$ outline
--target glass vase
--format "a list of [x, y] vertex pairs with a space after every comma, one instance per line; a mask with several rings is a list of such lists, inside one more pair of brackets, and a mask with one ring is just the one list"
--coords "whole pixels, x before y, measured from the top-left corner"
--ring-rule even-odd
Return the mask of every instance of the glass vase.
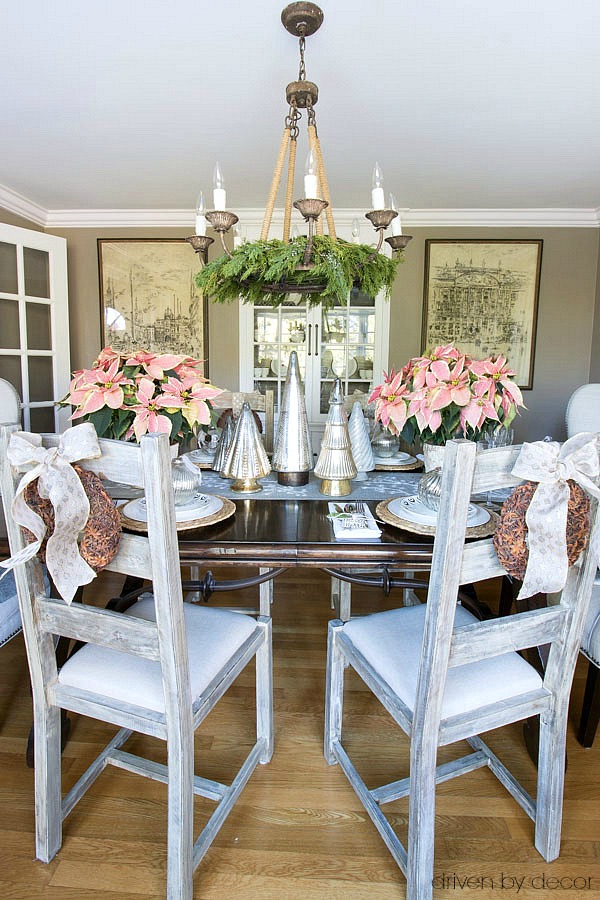
[[374, 455], [380, 457], [385, 458], [393, 456], [399, 450], [399, 440], [398, 436], [394, 435], [378, 424], [375, 429], [371, 442]]

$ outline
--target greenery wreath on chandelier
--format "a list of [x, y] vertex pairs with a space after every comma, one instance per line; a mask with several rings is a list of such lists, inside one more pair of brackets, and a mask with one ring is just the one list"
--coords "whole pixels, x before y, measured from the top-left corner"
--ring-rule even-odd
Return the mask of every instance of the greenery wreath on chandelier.
[[321, 304], [327, 308], [346, 303], [349, 292], [355, 286], [373, 298], [383, 289], [389, 298], [397, 267], [402, 258], [399, 254], [393, 258], [374, 252], [374, 248], [363, 244], [356, 244], [317, 234], [312, 237], [311, 268], [303, 268], [302, 264], [308, 242], [307, 236], [299, 236], [288, 242], [276, 239], [242, 243], [230, 256], [224, 255], [207, 264], [196, 276], [196, 284], [213, 302], [226, 303], [241, 298], [245, 302], [276, 307], [284, 303], [290, 293], [299, 292], [306, 295], [309, 305]]

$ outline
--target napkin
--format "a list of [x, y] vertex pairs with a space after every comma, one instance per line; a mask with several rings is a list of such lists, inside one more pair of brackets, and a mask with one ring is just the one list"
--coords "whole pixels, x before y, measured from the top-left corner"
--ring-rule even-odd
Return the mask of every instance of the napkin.
[[329, 517], [332, 522], [336, 540], [343, 541], [372, 541], [380, 539], [381, 531], [366, 504], [358, 504], [358, 511], [356, 503], [329, 503]]

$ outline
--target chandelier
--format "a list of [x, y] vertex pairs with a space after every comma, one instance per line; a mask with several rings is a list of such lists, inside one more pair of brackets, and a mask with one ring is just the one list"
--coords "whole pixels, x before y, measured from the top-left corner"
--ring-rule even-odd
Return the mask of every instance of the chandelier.
[[[202, 191], [199, 195], [196, 212], [196, 233], [186, 239], [200, 256], [203, 266], [196, 278], [197, 285], [215, 301], [223, 302], [241, 298], [246, 301], [278, 306], [291, 294], [306, 294], [310, 303], [321, 303], [327, 306], [345, 302], [351, 288], [355, 286], [373, 296], [384, 288], [389, 296], [401, 253], [412, 238], [402, 233], [393, 194], [386, 207], [382, 174], [378, 164], [374, 168], [372, 186], [372, 210], [366, 213], [378, 237], [376, 246], [360, 244], [358, 223], [353, 223], [353, 241], [347, 242], [337, 236], [328, 184], [317, 127], [315, 107], [319, 94], [318, 86], [306, 77], [305, 52], [306, 38], [315, 33], [323, 23], [323, 12], [315, 3], [294, 1], [283, 10], [281, 19], [285, 29], [299, 40], [299, 77], [286, 86], [288, 110], [265, 210], [259, 241], [242, 242], [236, 234], [233, 250], [229, 249], [224, 237], [239, 223], [238, 215], [226, 209], [225, 185], [218, 162], [214, 171], [213, 209], [206, 210]], [[297, 150], [303, 111], [305, 112], [308, 147], [304, 178], [304, 199], [293, 200]], [[269, 235], [274, 210], [287, 159], [282, 239], [272, 239]], [[224, 255], [208, 263], [208, 249], [214, 238], [206, 235], [207, 224], [218, 234]], [[297, 209], [308, 227], [307, 235], [292, 232], [292, 208]], [[391, 226], [391, 235], [385, 238], [395, 257], [381, 253], [385, 232]]]

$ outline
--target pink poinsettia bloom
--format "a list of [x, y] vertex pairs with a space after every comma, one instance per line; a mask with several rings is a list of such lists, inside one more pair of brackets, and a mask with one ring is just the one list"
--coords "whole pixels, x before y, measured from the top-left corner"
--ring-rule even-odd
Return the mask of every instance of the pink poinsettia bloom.
[[376, 417], [387, 428], [394, 434], [399, 434], [406, 424], [408, 412], [408, 403], [407, 390], [406, 386], [400, 386], [396, 394], [391, 394], [386, 398], [380, 398], [376, 403]]
[[210, 424], [210, 409], [206, 401], [215, 397], [222, 393], [222, 389], [217, 388], [201, 380], [197, 373], [193, 378], [186, 377], [183, 381], [171, 376], [162, 387], [162, 393], [156, 400], [156, 406], [173, 412], [177, 409], [181, 409], [182, 413], [192, 429], [196, 424]]
[[140, 350], [126, 359], [125, 365], [130, 366], [141, 366], [150, 377], [156, 379], [163, 379], [165, 375], [165, 371], [173, 370], [187, 358], [181, 355], [167, 354], [158, 355], [144, 350]]
[[124, 402], [124, 392], [123, 388], [132, 383], [119, 370], [119, 362], [117, 358], [106, 371], [100, 369], [84, 371], [75, 390], [71, 391], [69, 402], [79, 407], [71, 417], [72, 420], [93, 413], [106, 406], [114, 410], [121, 408]]
[[499, 423], [499, 418], [494, 405], [490, 399], [483, 397], [473, 397], [465, 407], [461, 411], [460, 423], [464, 431], [468, 425], [476, 431], [481, 429], [486, 420], [492, 420]]
[[145, 433], [162, 433], [171, 434], [172, 424], [168, 416], [160, 414], [159, 399], [154, 397], [154, 382], [147, 378], [143, 377], [138, 381], [137, 390], [137, 404], [131, 407], [135, 413], [135, 417], [132, 427], [128, 430], [129, 435], [132, 429], [138, 442]]
[[121, 354], [113, 350], [111, 346], [103, 348], [95, 362], [93, 367], [107, 368], [115, 362], [115, 359], [119, 364], [121, 360]]
[[501, 394], [508, 393], [513, 403], [517, 406], [523, 406], [522, 392], [513, 380], [516, 373], [509, 367], [504, 356], [500, 355], [481, 361], [473, 361], [470, 366], [470, 371], [479, 378], [476, 384], [485, 383], [489, 390], [490, 398], [494, 397], [496, 390], [500, 390], [501, 385]]
[[429, 405], [432, 411], [443, 409], [453, 403], [459, 406], [465, 406], [471, 398], [471, 390], [469, 382], [469, 372], [465, 368], [465, 357], [460, 357], [451, 368], [446, 360], [437, 360], [432, 364], [426, 377], [426, 383], [429, 390]]
[[409, 418], [414, 417], [419, 431], [423, 431], [429, 428], [432, 432], [436, 432], [440, 427], [442, 423], [442, 415], [440, 410], [432, 408], [431, 402], [432, 398], [431, 393], [426, 387], [420, 390], [412, 392], [408, 413]]

